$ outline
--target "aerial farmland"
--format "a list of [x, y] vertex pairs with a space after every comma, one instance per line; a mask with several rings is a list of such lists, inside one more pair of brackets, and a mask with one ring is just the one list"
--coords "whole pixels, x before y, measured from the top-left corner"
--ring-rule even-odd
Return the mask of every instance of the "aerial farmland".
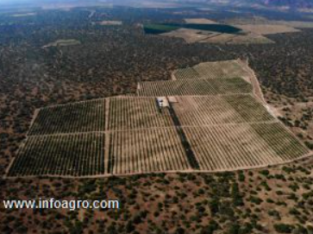
[[262, 98], [253, 72], [246, 63], [239, 60], [209, 62], [173, 71], [172, 80], [164, 81], [142, 82], [138, 84], [137, 95], [121, 96], [47, 107], [36, 110], [27, 137], [20, 147], [18, 155], [8, 169], [7, 177], [39, 176], [96, 177], [165, 172], [207, 172], [228, 171], [266, 167], [270, 165], [283, 164], [309, 156], [310, 152], [272, 113]]

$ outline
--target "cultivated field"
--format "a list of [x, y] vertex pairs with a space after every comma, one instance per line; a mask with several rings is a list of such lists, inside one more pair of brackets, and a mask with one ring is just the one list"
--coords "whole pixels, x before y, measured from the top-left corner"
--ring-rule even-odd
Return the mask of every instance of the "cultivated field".
[[269, 114], [269, 113], [264, 106], [260, 103], [253, 97], [250, 95], [237, 95], [235, 96], [225, 96], [223, 97], [225, 101], [229, 104], [230, 104], [233, 109], [247, 122], [258, 122], [275, 120], [273, 116]]
[[185, 132], [196, 157], [199, 162], [201, 170], [208, 170], [212, 171], [227, 170], [241, 169], [249, 167], [267, 166], [267, 165], [284, 162], [280, 157], [277, 156], [277, 155], [260, 136], [256, 134], [248, 124], [241, 124], [235, 125], [225, 125], [206, 127], [184, 127], [184, 133]]
[[250, 44], [270, 44], [275, 43], [275, 42], [262, 35], [248, 32], [247, 33], [238, 35], [224, 33], [222, 34], [216, 34], [198, 42], [202, 43], [221, 44], [231, 44], [236, 45], [245, 44], [249, 45]]
[[198, 79], [200, 78], [200, 74], [192, 67], [188, 67], [183, 69], [179, 69], [175, 71], [174, 70], [174, 75], [176, 79]]
[[139, 83], [138, 96], [170, 96], [195, 95], [210, 95], [225, 94], [244, 93], [248, 93], [252, 92], [252, 86], [241, 78], [230, 78], [228, 79], [213, 79], [209, 81], [205, 79], [192, 79], [176, 80], [164, 81], [146, 82]]
[[263, 106], [259, 103], [250, 95], [228, 95], [226, 96], [203, 97], [199, 96], [177, 97], [178, 103], [173, 104], [173, 108], [183, 126], [195, 126], [218, 125], [233, 123], [239, 123], [272, 121], [276, 121], [273, 116], [270, 115]]
[[153, 129], [117, 132], [112, 133], [110, 140], [109, 169], [114, 174], [124, 174], [131, 173], [150, 172], [171, 171], [175, 170], [180, 171], [191, 169], [187, 159], [187, 157], [179, 136], [175, 128], [161, 128], [157, 129]]
[[275, 34], [282, 33], [287, 33], [300, 32], [300, 30], [294, 28], [287, 25], [278, 25], [264, 24], [256, 25], [252, 24], [249, 24], [245, 25], [236, 25], [236, 27], [238, 27], [248, 32], [260, 34], [265, 35]]
[[38, 114], [36, 118], [29, 131], [29, 135], [40, 135], [62, 133], [84, 132], [97, 131], [104, 131], [105, 127], [105, 99], [100, 99], [102, 100], [88, 101], [79, 103], [75, 103], [66, 105], [62, 105], [46, 108], [40, 109]]
[[198, 43], [221, 44], [232, 44], [236, 45], [243, 44], [271, 44], [276, 42], [269, 39], [261, 34], [247, 31], [243, 34], [216, 33], [216, 32], [196, 30], [190, 29], [180, 29], [161, 34], [159, 35], [170, 37], [178, 38], [182, 39], [187, 43]]
[[[288, 162], [308, 155], [310, 151], [297, 140], [275, 117], [270, 114], [255, 93], [252, 87], [252, 75], [246, 64], [233, 59], [233, 61], [202, 63], [191, 68], [180, 69], [174, 73], [174, 80], [149, 82], [141, 82], [138, 86], [137, 95], [122, 96], [70, 104], [53, 106], [40, 109], [35, 116], [27, 137], [9, 171], [8, 176], [85, 176], [102, 176], [173, 171], [209, 171], [213, 172], [262, 167]], [[165, 107], [160, 106], [156, 99], [159, 95], [168, 98], [169, 105]]]
[[184, 20], [186, 21], [184, 22], [191, 24], [217, 24], [217, 22], [204, 18], [188, 18]]
[[239, 77], [245, 78], [251, 76], [243, 66], [244, 65], [237, 60], [228, 60], [230, 61], [210, 62], [202, 63], [197, 65], [193, 67], [189, 67], [184, 69], [179, 69], [175, 71], [173, 73], [176, 79], [180, 80], [181, 79], [219, 79]]
[[290, 133], [285, 129], [281, 123], [275, 123], [267, 124], [261, 123], [263, 124], [252, 124], [253, 129], [260, 135], [283, 160], [292, 160], [302, 156], [305, 154], [309, 153], [309, 150], [300, 144], [298, 140]]
[[142, 97], [128, 98], [123, 97], [119, 98], [110, 98], [109, 119], [109, 130], [122, 130], [142, 128], [162, 127], [173, 126], [173, 123], [169, 113], [168, 109], [159, 109], [156, 103], [155, 98], [140, 98]]
[[18, 156], [15, 160], [9, 172], [9, 176], [47, 175], [74, 176], [83, 176], [103, 174], [105, 165], [104, 160], [104, 147], [105, 139], [104, 134], [95, 133], [91, 134], [75, 134], [63, 135], [41, 136], [29, 136], [23, 146], [21, 146]]
[[194, 43], [203, 41], [212, 36], [218, 34], [213, 32], [203, 31], [199, 32], [199, 30], [197, 30], [181, 28], [181, 29], [176, 30], [169, 32], [161, 34], [159, 35], [170, 37], [178, 38], [182, 39], [187, 43]]

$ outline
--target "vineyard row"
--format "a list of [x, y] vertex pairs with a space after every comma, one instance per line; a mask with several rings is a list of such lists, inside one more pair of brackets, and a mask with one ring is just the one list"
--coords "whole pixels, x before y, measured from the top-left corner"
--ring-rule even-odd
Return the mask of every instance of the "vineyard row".
[[93, 134], [54, 135], [52, 136], [34, 136], [28, 137], [24, 145], [20, 149], [19, 153], [14, 162], [9, 172], [9, 176], [40, 175], [61, 175], [82, 176], [103, 174], [105, 166], [104, 160], [105, 138], [104, 134], [93, 133]]
[[99, 131], [105, 131], [105, 113], [106, 99], [100, 99], [100, 100], [90, 101], [70, 104], [57, 106], [46, 108], [41, 109], [38, 114], [33, 124], [30, 129], [28, 135], [40, 135], [62, 133], [84, 132]]
[[9, 172], [9, 176], [41, 175], [82, 176], [113, 174], [117, 175], [122, 174], [157, 172], [164, 171], [187, 171], [192, 169], [179, 133], [183, 131], [199, 166], [200, 170], [216, 171], [231, 170], [272, 165], [296, 159], [305, 155], [310, 152], [301, 144], [279, 123], [268, 123], [264, 124], [256, 124], [224, 125], [205, 127], [182, 127], [180, 132], [174, 127], [155, 129], [134, 130], [115, 132], [107, 132], [108, 141], [105, 140], [105, 134], [96, 133], [44, 136], [30, 136], [22, 147]]
[[237, 60], [234, 60], [230, 61], [212, 62], [202, 63], [197, 65], [193, 67], [188, 67], [183, 69], [179, 69], [174, 72], [174, 76], [175, 76], [177, 80], [188, 79], [223, 79], [227, 78], [240, 77], [249, 76], [249, 74], [241, 67], [243, 66], [239, 64]]
[[232, 78], [230, 79], [222, 79], [206, 80], [200, 79], [196, 80], [172, 80], [166, 81], [144, 82], [140, 83], [140, 89], [137, 90], [139, 96], [171, 96], [178, 95], [176, 96], [191, 95], [208, 95], [227, 94], [252, 93], [252, 86], [241, 78]]

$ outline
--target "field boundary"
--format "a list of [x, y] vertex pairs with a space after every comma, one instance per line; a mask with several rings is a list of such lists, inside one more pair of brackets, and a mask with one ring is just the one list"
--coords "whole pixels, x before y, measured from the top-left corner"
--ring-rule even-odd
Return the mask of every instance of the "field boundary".
[[311, 152], [303, 156], [297, 158], [297, 159], [285, 161], [281, 163], [270, 164], [250, 167], [252, 166], [233, 169], [214, 170], [173, 170], [145, 172], [132, 173], [116, 174], [108, 173], [89, 176], [73, 176], [55, 175], [49, 174], [45, 175], [41, 175], [19, 176], [6, 176], [6, 175], [2, 178], [7, 179], [17, 179], [21, 178], [24, 179], [47, 178], [59, 178], [80, 179], [97, 178], [120, 177], [125, 177], [138, 175], [163, 174], [170, 174], [183, 173], [181, 174], [189, 173], [193, 173], [197, 174], [200, 173], [211, 174], [227, 172], [246, 171], [250, 170], [259, 169], [269, 168], [275, 166], [281, 166], [296, 162], [300, 162], [313, 157], [313, 153]]

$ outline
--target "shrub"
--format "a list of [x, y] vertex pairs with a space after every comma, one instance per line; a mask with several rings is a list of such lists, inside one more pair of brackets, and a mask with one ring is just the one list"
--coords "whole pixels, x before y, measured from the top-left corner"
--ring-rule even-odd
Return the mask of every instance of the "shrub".
[[274, 226], [275, 230], [279, 233], [292, 233], [292, 232], [294, 228], [292, 225], [280, 223], [281, 224], [275, 224]]

